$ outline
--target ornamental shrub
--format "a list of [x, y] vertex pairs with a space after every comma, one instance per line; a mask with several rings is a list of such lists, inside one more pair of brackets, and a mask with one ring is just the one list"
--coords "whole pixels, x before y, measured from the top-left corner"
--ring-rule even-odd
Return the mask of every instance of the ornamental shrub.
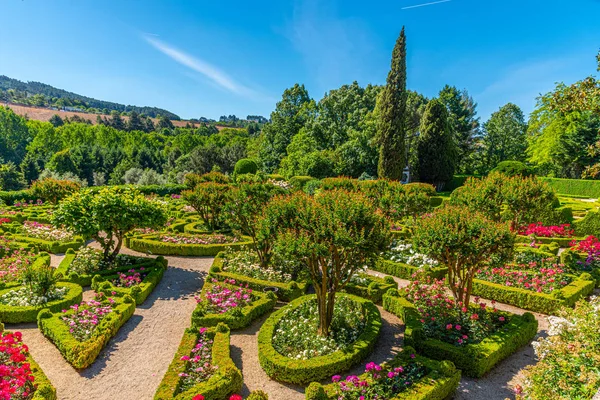
[[514, 235], [505, 224], [492, 221], [485, 217], [482, 213], [469, 211], [466, 207], [448, 206], [437, 210], [430, 214], [419, 219], [413, 228], [412, 244], [421, 252], [426, 254], [448, 268], [448, 282], [456, 302], [468, 308], [472, 286], [473, 279], [478, 269], [494, 261], [498, 265], [511, 260], [514, 243]]
[[477, 211], [483, 213], [490, 219], [494, 221], [500, 221], [500, 215], [504, 201], [502, 190], [503, 181], [507, 178], [499, 173], [490, 173], [487, 177], [482, 179], [473, 177], [469, 177], [464, 185], [453, 191], [449, 202], [453, 205], [457, 205], [464, 206], [473, 211]]
[[332, 190], [339, 189], [349, 191], [353, 191], [357, 190], [357, 186], [358, 182], [356, 179], [347, 177], [334, 177], [330, 178], [325, 178], [321, 180], [321, 188], [324, 190]]
[[533, 173], [532, 169], [523, 163], [519, 161], [501, 161], [491, 172], [501, 173], [507, 176], [522, 176], [526, 177], [532, 175]]
[[53, 214], [53, 223], [58, 226], [64, 226], [80, 236], [94, 238], [103, 249], [103, 257], [104, 265], [110, 266], [120, 251], [125, 235], [136, 228], [155, 228], [164, 226], [167, 219], [165, 206], [160, 202], [148, 199], [132, 187], [106, 187], [94, 192], [89, 189], [75, 193], [61, 202]]
[[57, 204], [61, 200], [74, 193], [80, 190], [81, 186], [75, 182], [67, 180], [60, 180], [52, 178], [45, 178], [45, 179], [36, 181], [32, 183], [30, 190], [34, 197], [53, 204]]
[[234, 168], [234, 173], [235, 175], [244, 174], [254, 174], [258, 171], [258, 167], [257, 163], [253, 160], [251, 159], [245, 158], [237, 161]]
[[546, 224], [551, 224], [556, 220], [557, 216], [554, 209], [560, 204], [554, 191], [545, 183], [539, 180], [535, 177], [530, 177], [526, 178], [518, 176], [514, 176], [504, 180], [502, 187], [502, 196], [506, 208], [501, 214], [502, 220], [511, 222], [511, 227], [515, 230], [526, 224], [540, 221]]
[[223, 208], [227, 202], [230, 194], [230, 186], [226, 184], [211, 182], [206, 182], [197, 184], [194, 189], [182, 192], [182, 198], [197, 211], [207, 226], [214, 230], [222, 227], [224, 215], [222, 214]]
[[307, 182], [314, 180], [316, 178], [314, 178], [310, 176], [295, 176], [291, 178], [290, 177], [289, 182], [293, 189], [298, 190], [304, 189], [303, 188]]
[[211, 182], [225, 184], [232, 182], [228, 176], [216, 171], [214, 171], [204, 174], [200, 174], [190, 173], [184, 176], [184, 185], [190, 189], [194, 189], [198, 184], [207, 182]]

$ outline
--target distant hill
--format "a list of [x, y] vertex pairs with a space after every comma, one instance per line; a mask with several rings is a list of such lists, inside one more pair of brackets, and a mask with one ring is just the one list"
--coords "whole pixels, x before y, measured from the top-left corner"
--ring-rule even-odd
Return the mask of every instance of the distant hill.
[[179, 116], [173, 113], [163, 109], [154, 107], [126, 105], [122, 104], [99, 100], [69, 92], [43, 83], [31, 81], [29, 82], [23, 82], [0, 74], [0, 101], [3, 101], [26, 106], [43, 107], [49, 107], [67, 111], [77, 112], [78, 111], [107, 114], [114, 110], [120, 112], [129, 112], [133, 111], [150, 117], [155, 118], [161, 115], [171, 120], [180, 120]]

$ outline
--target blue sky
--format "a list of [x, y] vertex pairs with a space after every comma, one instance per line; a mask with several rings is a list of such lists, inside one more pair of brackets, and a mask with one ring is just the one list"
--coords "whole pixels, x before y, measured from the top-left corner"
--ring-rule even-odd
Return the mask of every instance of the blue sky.
[[163, 107], [185, 118], [234, 114], [244, 117], [249, 114], [269, 115], [284, 89], [298, 82], [306, 85], [312, 97], [320, 99], [325, 92], [356, 80], [362, 85], [384, 83], [389, 66], [392, 48], [402, 25], [406, 25], [408, 41], [408, 87], [432, 98], [445, 83], [467, 89], [479, 105], [478, 110], [483, 120], [505, 103], [514, 101], [527, 113], [533, 109], [536, 96], [553, 88], [556, 81], [573, 82], [595, 72], [595, 55], [600, 47], [600, 0], [559, 1], [555, 0], [450, 0], [413, 8], [437, 0], [347, 1], [247, 1], [69, 0], [5, 0], [2, 5], [2, 22], [0, 28], [0, 73], [21, 80], [34, 80], [95, 98], [129, 104]]

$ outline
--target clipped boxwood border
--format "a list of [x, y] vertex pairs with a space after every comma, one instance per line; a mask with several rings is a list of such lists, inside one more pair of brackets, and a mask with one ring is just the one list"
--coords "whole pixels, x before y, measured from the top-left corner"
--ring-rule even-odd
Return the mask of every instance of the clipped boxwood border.
[[[77, 369], [83, 369], [91, 365], [96, 359], [100, 352], [109, 341], [128, 320], [134, 314], [136, 306], [134, 299], [127, 295], [113, 304], [113, 312], [104, 317], [100, 322], [93, 333], [91, 338], [83, 342], [79, 341], [69, 332], [69, 328], [65, 322], [59, 318], [64, 314], [60, 311], [54, 313], [47, 309], [40, 312], [38, 316], [38, 326], [43, 335], [55, 344], [67, 362]], [[67, 311], [67, 315], [74, 312], [72, 309]]]
[[154, 258], [137, 257], [144, 261], [138, 263], [104, 271], [99, 271], [93, 274], [88, 274], [80, 275], [74, 272], [68, 274], [67, 272], [72, 262], [76, 257], [76, 253], [72, 248], [65, 253], [65, 256], [56, 269], [57, 274], [62, 274], [62, 280], [78, 284], [82, 286], [90, 286], [92, 283], [93, 277], [97, 275], [103, 276], [108, 275], [114, 275], [119, 272], [125, 272], [131, 269], [136, 269], [141, 267], [150, 268], [157, 267], [167, 268], [168, 262], [165, 258], [161, 256]]
[[419, 272], [436, 279], [441, 279], [445, 277], [447, 273], [447, 267], [417, 267], [402, 263], [384, 259], [383, 257], [380, 257], [371, 268], [373, 270], [403, 279], [411, 280], [413, 274]]
[[293, 281], [285, 283], [257, 279], [243, 275], [222, 271], [225, 252], [220, 252], [214, 259], [210, 269], [209, 270], [209, 276], [221, 281], [228, 279], [233, 279], [237, 282], [247, 284], [253, 290], [261, 291], [268, 287], [274, 287], [278, 289], [277, 296], [280, 300], [289, 302], [305, 294], [308, 287], [308, 282], [297, 282]]
[[85, 245], [85, 241], [83, 237], [79, 236], [74, 236], [73, 240], [68, 242], [50, 241], [42, 239], [37, 238], [33, 238], [22, 234], [7, 234], [6, 237], [12, 240], [20, 242], [27, 243], [34, 245], [41, 250], [54, 254], [64, 253], [70, 249], [77, 249]]
[[[38, 254], [32, 264], [32, 268], [49, 267], [51, 263], [51, 256], [47, 253], [43, 252]], [[21, 285], [21, 281], [12, 281], [10, 282], [0, 282], [0, 290], [3, 289], [16, 287]]]
[[[437, 361], [415, 354], [415, 350], [411, 347], [404, 347], [402, 352], [396, 356], [396, 358], [387, 364], [393, 367], [405, 365], [412, 361], [422, 363], [428, 371], [427, 375], [415, 382], [409, 387], [392, 398], [387, 400], [443, 400], [449, 398], [456, 390], [460, 381], [461, 373], [451, 361]], [[312, 382], [305, 392], [305, 400], [338, 400], [335, 394], [336, 384], [323, 385], [317, 382]], [[370, 374], [363, 374], [358, 377], [364, 379]], [[409, 358], [411, 354], [415, 355], [414, 359]]]
[[574, 241], [579, 241], [585, 239], [578, 237], [543, 237], [533, 236], [517, 235], [515, 239], [516, 243], [530, 243], [534, 240], [538, 243], [547, 244], [556, 243], [562, 248], [566, 248], [570, 247], [570, 243]]
[[235, 365], [230, 356], [230, 329], [224, 324], [220, 324], [213, 328], [209, 328], [209, 334], [213, 334], [212, 363], [218, 366], [217, 372], [206, 381], [202, 382], [182, 393], [178, 393], [180, 385], [180, 373], [185, 372], [186, 362], [180, 359], [184, 356], [189, 356], [195, 346], [198, 339], [198, 330], [190, 328], [185, 331], [178, 349], [155, 394], [154, 400], [166, 400], [170, 399], [183, 400], [191, 400], [195, 396], [201, 393], [206, 399], [217, 400], [226, 399], [230, 394], [240, 391], [243, 383], [242, 373]]
[[494, 300], [499, 302], [516, 306], [530, 311], [539, 312], [545, 314], [551, 314], [557, 311], [564, 306], [572, 307], [579, 299], [592, 293], [596, 285], [595, 279], [588, 273], [583, 273], [566, 286], [549, 294], [540, 293], [525, 289], [507, 286], [478, 279], [473, 280], [472, 294], [487, 299]]
[[[160, 264], [155, 267], [143, 268], [146, 275], [140, 284], [128, 288], [115, 286], [112, 282], [113, 280], [118, 279], [118, 274], [108, 275], [95, 275], [92, 280], [91, 288], [97, 292], [101, 292], [108, 296], [122, 297], [129, 294], [135, 301], [136, 305], [142, 304], [153, 291], [158, 284], [162, 279], [166, 268], [161, 264]], [[133, 269], [139, 272], [141, 267], [132, 266], [128, 271]]]
[[220, 244], [210, 244], [206, 245], [198, 244], [180, 244], [163, 242], [156, 240], [157, 234], [143, 234], [145, 235], [132, 236], [126, 237], [124, 243], [127, 248], [139, 252], [160, 255], [198, 256], [214, 256], [228, 248], [239, 249], [246, 247], [252, 244], [252, 239], [243, 235], [240, 242]]
[[[233, 311], [221, 314], [202, 314], [200, 308], [196, 307], [192, 314], [191, 320], [192, 328], [209, 327], [218, 325], [220, 323], [224, 323], [232, 330], [244, 328], [249, 325], [254, 320], [272, 310], [277, 302], [277, 298], [272, 292], [264, 293], [255, 291], [251, 294], [257, 298], [248, 306], [241, 308], [237, 308]], [[201, 298], [209, 288], [214, 285], [210, 282], [205, 281], [202, 291]], [[237, 288], [232, 285], [221, 283], [218, 284], [233, 289]]]
[[393, 277], [389, 276], [382, 278], [364, 273], [365, 274], [360, 274], [361, 278], [365, 278], [370, 282], [366, 285], [357, 284], [350, 282], [344, 287], [343, 291], [352, 294], [369, 299], [375, 303], [380, 303], [383, 295], [385, 293], [390, 289], [397, 289], [398, 285]]
[[316, 295], [308, 295], [297, 299], [272, 314], [264, 323], [259, 332], [258, 339], [259, 362], [265, 372], [273, 379], [278, 381], [299, 384], [305, 384], [326, 379], [337, 373], [346, 371], [366, 357], [373, 349], [379, 336], [382, 324], [379, 310], [372, 301], [350, 294], [338, 293], [336, 297], [345, 296], [358, 303], [364, 305], [367, 318], [366, 325], [363, 332], [353, 344], [344, 350], [340, 350], [330, 354], [313, 358], [308, 360], [299, 360], [286, 357], [278, 353], [273, 347], [271, 342], [276, 325], [285, 314], [287, 310], [295, 308], [304, 302], [316, 299]]
[[[58, 287], [67, 287], [68, 291], [64, 298], [47, 303], [43, 305], [33, 306], [12, 306], [0, 304], [0, 322], [7, 323], [16, 323], [35, 322], [40, 312], [45, 309], [48, 309], [52, 312], [58, 312], [69, 307], [74, 304], [81, 302], [82, 298], [82, 287], [76, 284], [65, 282], [60, 282], [55, 285]], [[19, 288], [20, 286], [0, 290], [0, 296], [6, 293]]]
[[460, 347], [435, 339], [427, 339], [424, 334], [418, 313], [414, 305], [404, 298], [399, 296], [397, 291], [392, 290], [384, 295], [383, 305], [385, 310], [399, 317], [405, 324], [404, 341], [405, 345], [414, 347], [421, 354], [427, 357], [438, 360], [450, 360], [466, 375], [472, 377], [481, 377], [495, 366], [499, 362], [530, 342], [537, 333], [538, 322], [532, 314], [528, 312], [522, 315], [502, 313], [508, 320], [504, 328], [479, 343]]

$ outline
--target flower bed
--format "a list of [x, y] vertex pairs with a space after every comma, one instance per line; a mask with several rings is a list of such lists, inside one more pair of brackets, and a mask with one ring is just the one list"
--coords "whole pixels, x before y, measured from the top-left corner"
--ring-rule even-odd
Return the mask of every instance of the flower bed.
[[[235, 365], [230, 356], [230, 330], [226, 325], [221, 323], [205, 332], [201, 333], [199, 328], [191, 328], [186, 330], [176, 353], [153, 399], [158, 400], [176, 399], [181, 400], [190, 400], [197, 399], [199, 394], [206, 399], [226, 399], [231, 394], [241, 390], [242, 384], [242, 373]], [[196, 384], [191, 384], [188, 374], [188, 370], [193, 359], [199, 352], [194, 352], [200, 341], [212, 340], [210, 356], [210, 364], [216, 368], [204, 380], [198, 379]], [[205, 353], [204, 358], [209, 358]]]
[[[280, 324], [290, 312], [295, 312], [305, 307], [305, 303], [315, 301], [316, 295], [308, 295], [295, 300], [286, 306], [272, 314], [261, 327], [258, 338], [259, 360], [262, 367], [271, 378], [279, 381], [300, 384], [323, 380], [332, 375], [347, 370], [365, 358], [372, 350], [380, 333], [381, 325], [381, 316], [376, 306], [370, 301], [353, 295], [340, 293], [336, 297], [338, 301], [344, 297], [358, 305], [354, 309], [361, 309], [364, 316], [364, 326], [356, 339], [342, 349], [327, 354], [305, 359], [294, 358], [285, 356], [279, 353], [275, 346], [279, 340], [276, 335], [284, 333], [277, 330]], [[309, 325], [307, 321], [296, 321], [303, 324], [301, 328], [303, 336], [312, 335], [312, 331], [316, 332], [316, 324]], [[342, 337], [345, 332], [341, 332]]]
[[[129, 236], [125, 238], [125, 246], [133, 250], [152, 254], [167, 255], [196, 256], [214, 256], [228, 248], [234, 248], [239, 249], [251, 245], [252, 241], [249, 237], [242, 236], [239, 240], [236, 239], [229, 242], [210, 244], [209, 237], [217, 238], [221, 239], [223, 235], [218, 234], [214, 235], [206, 235], [198, 236], [194, 235], [180, 234], [174, 237], [182, 240], [166, 241], [162, 241], [166, 234], [149, 234], [145, 235]], [[190, 243], [183, 243], [186, 241], [193, 241], [198, 240], [200, 242]]]
[[383, 294], [388, 290], [399, 286], [391, 276], [386, 276], [385, 278], [381, 278], [371, 275], [365, 273], [361, 273], [354, 276], [349, 283], [345, 286], [344, 291], [348, 293], [369, 299], [375, 303], [379, 303], [382, 299]]
[[224, 252], [218, 254], [213, 261], [213, 263], [209, 271], [209, 276], [221, 281], [228, 279], [232, 279], [239, 283], [243, 283], [248, 285], [248, 287], [257, 291], [262, 291], [266, 288], [272, 287], [277, 288], [277, 297], [281, 300], [286, 301], [290, 301], [299, 297], [305, 293], [309, 283], [305, 281], [298, 282], [294, 281], [285, 282], [281, 282], [259, 279], [236, 273], [223, 271], [225, 254]]
[[93, 363], [102, 349], [121, 327], [135, 313], [135, 302], [130, 296], [126, 295], [118, 302], [100, 295], [99, 301], [95, 300], [71, 307], [71, 309], [56, 312], [46, 309], [40, 312], [38, 316], [38, 327], [43, 334], [55, 344], [65, 359], [76, 369], [84, 369]]
[[550, 226], [546, 226], [539, 222], [530, 224], [518, 230], [518, 234], [524, 236], [543, 237], [547, 238], [562, 237], [573, 237], [574, 231], [569, 224], [554, 225]]
[[26, 267], [30, 265], [34, 267], [49, 266], [51, 261], [50, 255], [46, 253], [35, 254], [29, 251], [22, 249], [10, 250], [12, 249], [5, 249], [4, 256], [0, 260], [0, 289], [13, 287], [21, 285], [20, 280], [22, 274]]
[[367, 364], [365, 373], [359, 376], [349, 376], [343, 379], [338, 375], [332, 377], [333, 383], [325, 385], [315, 382], [311, 383], [305, 392], [307, 400], [324, 400], [357, 399], [370, 400], [376, 399], [399, 400], [403, 399], [418, 400], [448, 399], [457, 389], [461, 375], [452, 362], [448, 361], [435, 361], [416, 354], [412, 347], [404, 347], [403, 351], [391, 362], [380, 365], [373, 363]]
[[227, 280], [225, 284], [215, 280], [205, 281], [201, 294], [197, 298], [198, 304], [192, 315], [192, 328], [216, 326], [220, 323], [224, 323], [232, 329], [239, 329], [248, 326], [252, 321], [273, 309], [277, 301], [276, 296], [272, 293], [268, 293], [254, 292], [246, 286], [238, 286], [234, 280]]
[[162, 279], [166, 268], [163, 264], [157, 263], [157, 267], [133, 267], [132, 269], [112, 275], [96, 275], [92, 280], [91, 288], [97, 292], [101, 292], [108, 296], [122, 297], [129, 294], [135, 301], [136, 305], [142, 304], [155, 288]]
[[413, 249], [411, 244], [401, 241], [395, 241], [391, 248], [380, 257], [374, 266], [370, 266], [373, 270], [384, 273], [404, 279], [412, 279], [413, 274], [417, 273], [422, 273], [433, 278], [440, 279], [444, 277], [447, 272], [447, 267], [439, 266], [436, 261], [423, 254], [417, 252]]
[[[66, 290], [65, 294], [62, 298], [38, 305], [20, 306], [15, 306], [0, 304], [0, 322], [7, 323], [17, 323], [32, 322], [36, 321], [39, 313], [44, 309], [48, 309], [52, 312], [57, 312], [81, 301], [82, 297], [82, 287], [76, 284], [65, 282], [60, 282], [56, 284], [56, 288]], [[0, 297], [10, 292], [20, 290], [23, 286], [17, 286], [0, 290]]]
[[22, 225], [18, 223], [14, 223], [9, 225], [4, 224], [2, 229], [6, 232], [5, 236], [11, 240], [32, 244], [39, 248], [40, 250], [55, 254], [66, 252], [69, 249], [76, 249], [84, 245], [85, 241], [83, 237], [74, 235], [63, 230], [54, 228], [52, 225], [44, 224], [34, 221], [25, 221]]
[[[391, 290], [384, 295], [383, 303], [384, 309], [398, 316], [406, 325], [404, 336], [405, 345], [412, 346], [422, 355], [438, 360], [451, 360], [466, 376], [480, 377], [490, 370], [499, 362], [512, 354], [521, 347], [525, 345], [536, 335], [538, 323], [532, 314], [526, 312], [523, 316], [505, 313], [498, 314], [505, 319], [502, 328], [476, 343], [470, 343], [459, 345], [438, 339], [428, 338], [424, 329], [423, 317], [416, 307], [405, 298], [400, 296], [397, 290]], [[450, 330], [455, 329], [454, 325]]]
[[154, 268], [161, 268], [166, 269], [168, 264], [167, 260], [163, 257], [152, 258], [123, 255], [121, 254], [117, 256], [116, 265], [106, 269], [102, 269], [100, 264], [101, 256], [100, 252], [89, 247], [85, 247], [76, 252], [73, 250], [68, 250], [64, 258], [59, 265], [56, 272], [62, 274], [64, 280], [78, 284], [82, 286], [91, 286], [94, 275], [98, 275], [101, 277], [114, 275], [120, 272], [125, 272], [131, 269], [138, 269], [142, 267], [149, 269]]
[[4, 327], [0, 322], [0, 364], [4, 370], [2, 373], [3, 379], [0, 380], [0, 398], [11, 400], [23, 399], [40, 400], [56, 400], [56, 391], [44, 373], [39, 366], [33, 359], [29, 353], [27, 346], [22, 341], [22, 337], [20, 332], [13, 333], [4, 331]]

